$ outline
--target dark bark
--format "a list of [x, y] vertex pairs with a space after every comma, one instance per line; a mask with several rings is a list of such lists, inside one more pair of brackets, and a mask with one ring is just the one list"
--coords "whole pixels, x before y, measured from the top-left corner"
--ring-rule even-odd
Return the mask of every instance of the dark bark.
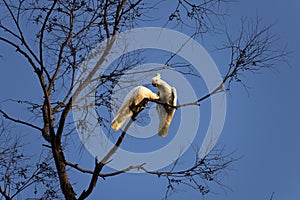
[[66, 169], [65, 160], [66, 162], [65, 157], [60, 144], [53, 142], [52, 145], [52, 151], [56, 167], [58, 176], [60, 181], [60, 184], [62, 192], [63, 193], [66, 200], [75, 200], [76, 198], [76, 194], [73, 189], [72, 185], [69, 180]]

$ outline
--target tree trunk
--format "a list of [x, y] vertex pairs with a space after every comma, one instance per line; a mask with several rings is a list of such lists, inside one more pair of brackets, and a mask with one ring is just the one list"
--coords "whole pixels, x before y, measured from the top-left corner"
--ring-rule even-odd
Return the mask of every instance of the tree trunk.
[[59, 144], [54, 144], [56, 143], [52, 144], [52, 149], [53, 155], [55, 162], [58, 175], [60, 183], [60, 186], [66, 200], [76, 200], [76, 195], [70, 182], [66, 171], [65, 158], [61, 148], [61, 145]]

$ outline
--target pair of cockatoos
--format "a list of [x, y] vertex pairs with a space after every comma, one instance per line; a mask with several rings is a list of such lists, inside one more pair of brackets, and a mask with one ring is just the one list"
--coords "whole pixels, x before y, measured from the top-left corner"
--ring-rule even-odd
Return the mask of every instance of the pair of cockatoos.
[[113, 119], [111, 123], [111, 127], [116, 131], [120, 129], [127, 119], [135, 114], [135, 115], [143, 109], [147, 105], [141, 105], [143, 100], [159, 100], [156, 107], [159, 118], [159, 122], [158, 135], [163, 137], [167, 136], [169, 126], [172, 120], [175, 110], [174, 106], [176, 106], [177, 96], [176, 89], [165, 82], [165, 81], [161, 80], [159, 73], [156, 77], [152, 78], [152, 85], [158, 88], [158, 94], [153, 93], [151, 90], [143, 86], [139, 86], [132, 89], [126, 96], [114, 119]]

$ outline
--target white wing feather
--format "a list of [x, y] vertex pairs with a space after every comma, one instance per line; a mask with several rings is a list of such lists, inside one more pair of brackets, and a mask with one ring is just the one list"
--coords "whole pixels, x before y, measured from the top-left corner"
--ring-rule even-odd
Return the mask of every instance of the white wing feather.
[[[168, 130], [175, 112], [175, 109], [169, 106], [161, 105], [162, 104], [157, 104], [157, 110], [159, 118], [159, 125], [158, 134], [159, 136], [166, 137], [168, 133]], [[160, 98], [164, 100], [164, 103], [167, 103], [171, 105], [176, 106], [177, 98], [177, 93], [175, 88], [173, 87], [172, 86], [171, 90], [168, 88], [163, 88], [165, 89], [159, 92]], [[165, 87], [169, 86], [170, 87], [169, 85], [164, 85]], [[168, 92], [166, 93], [163, 92]]]
[[139, 104], [144, 98], [152, 99], [154, 100], [159, 99], [159, 96], [151, 91], [151, 90], [143, 86], [138, 86], [134, 88], [126, 95], [126, 96], [114, 119], [112, 120], [111, 125], [112, 129], [114, 129], [116, 131], [120, 129], [129, 117], [131, 117], [133, 114], [132, 109], [131, 111], [130, 106], [134, 106]]

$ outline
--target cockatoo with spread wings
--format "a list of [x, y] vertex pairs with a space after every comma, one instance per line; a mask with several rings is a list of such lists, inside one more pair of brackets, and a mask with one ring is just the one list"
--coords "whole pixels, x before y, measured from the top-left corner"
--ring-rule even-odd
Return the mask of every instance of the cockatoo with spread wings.
[[159, 102], [164, 103], [168, 104], [168, 105], [157, 104], [156, 108], [158, 113], [159, 118], [159, 122], [158, 135], [163, 136], [161, 137], [166, 137], [168, 132], [169, 126], [171, 122], [175, 112], [175, 108], [167, 105], [177, 106], [176, 105], [177, 101], [177, 93], [175, 88], [170, 86], [170, 85], [161, 79], [160, 74], [156, 74], [158, 75], [152, 79], [152, 84], [155, 88], [156, 86], [158, 90]]
[[112, 129], [116, 131], [120, 129], [129, 117], [132, 117], [134, 113], [136, 114], [146, 107], [147, 103], [147, 100], [144, 105], [140, 105], [138, 104], [143, 104], [142, 100], [146, 99], [153, 100], [158, 100], [159, 96], [151, 91], [151, 90], [143, 86], [138, 86], [134, 88], [126, 95], [126, 96], [114, 119], [112, 120], [111, 125]]

